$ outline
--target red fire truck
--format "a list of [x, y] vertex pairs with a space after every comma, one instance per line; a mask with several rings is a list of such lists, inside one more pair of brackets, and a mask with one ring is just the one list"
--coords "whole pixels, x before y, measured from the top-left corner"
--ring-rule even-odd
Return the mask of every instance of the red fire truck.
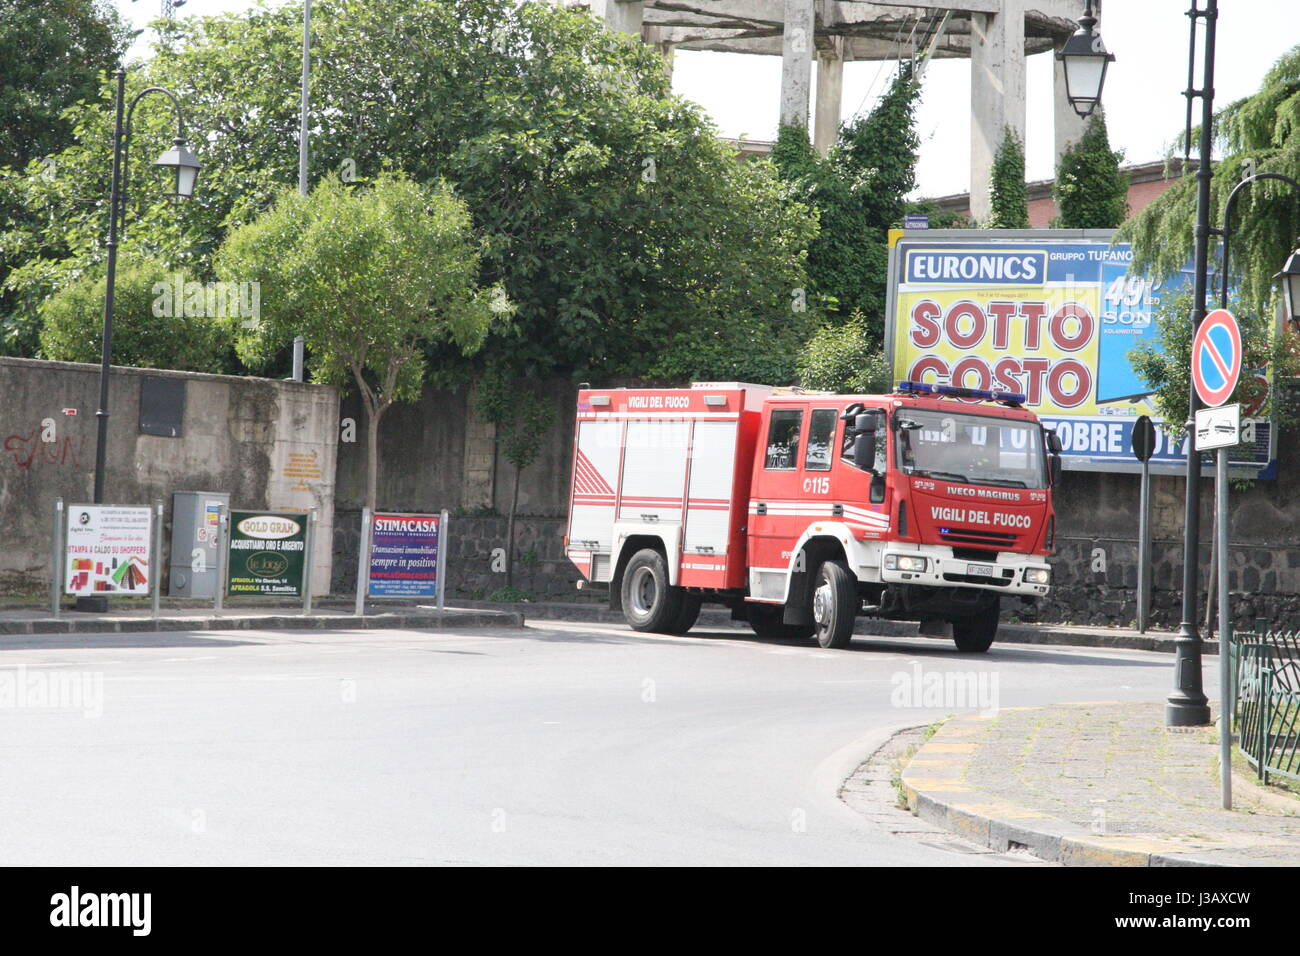
[[636, 630], [682, 635], [694, 625], [703, 602], [722, 603], [763, 637], [816, 639], [822, 647], [844, 648], [859, 615], [921, 622], [923, 634], [950, 634], [961, 651], [985, 652], [995, 637], [1003, 595], [1031, 603], [1049, 592], [1055, 523], [1051, 490], [1060, 473], [1060, 441], [1023, 406], [1022, 395], [904, 382], [894, 394], [846, 396], [735, 383], [698, 383], [687, 389], [580, 389], [566, 553], [584, 576], [578, 587], [610, 588], [610, 602]]

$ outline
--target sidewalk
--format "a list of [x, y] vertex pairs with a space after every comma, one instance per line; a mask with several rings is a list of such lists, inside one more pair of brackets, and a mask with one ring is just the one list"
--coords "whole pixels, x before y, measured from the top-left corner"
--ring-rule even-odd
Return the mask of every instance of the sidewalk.
[[524, 615], [517, 611], [451, 608], [439, 612], [435, 607], [409, 606], [386, 608], [369, 605], [365, 616], [359, 617], [339, 606], [314, 608], [312, 615], [304, 615], [300, 607], [236, 607], [217, 612], [210, 607], [190, 608], [162, 608], [155, 618], [147, 608], [114, 608], [110, 604], [110, 611], [103, 613], [64, 611], [56, 619], [49, 610], [0, 610], [0, 649], [5, 635], [60, 634], [291, 629], [336, 630], [487, 627], [524, 627]]
[[1232, 812], [1220, 809], [1217, 728], [1165, 729], [1163, 703], [1099, 702], [1032, 708], [1003, 708], [994, 715], [953, 717], [918, 751], [901, 777], [911, 808], [919, 816], [999, 852], [1022, 847], [1044, 859], [1075, 866], [1300, 865], [1300, 799], [1261, 786], [1240, 773], [1234, 775]]

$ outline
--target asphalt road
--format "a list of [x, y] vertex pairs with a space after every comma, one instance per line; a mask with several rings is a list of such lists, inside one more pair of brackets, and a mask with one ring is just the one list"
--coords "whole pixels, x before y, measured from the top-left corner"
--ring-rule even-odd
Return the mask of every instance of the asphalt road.
[[[545, 623], [519, 630], [198, 633], [5, 638], [0, 652], [0, 741], [0, 865], [273, 864], [754, 864], [999, 865], [1015, 860], [963, 853], [880, 830], [836, 799], [839, 783], [894, 730], [986, 705], [1021, 706], [1056, 701], [1164, 699], [1172, 680], [1169, 657], [1141, 652], [997, 644], [988, 655], [964, 655], [940, 640], [858, 637], [845, 652], [761, 641], [747, 631], [709, 631], [680, 638], [648, 637], [618, 626]], [[948, 673], [972, 675], [959, 686], [983, 689], [979, 701], [925, 696]], [[65, 699], [49, 707], [61, 680]]]

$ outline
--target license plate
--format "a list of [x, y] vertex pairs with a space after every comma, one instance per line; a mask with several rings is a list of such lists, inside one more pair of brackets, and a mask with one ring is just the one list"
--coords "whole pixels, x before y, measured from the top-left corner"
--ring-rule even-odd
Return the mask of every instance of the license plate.
[[994, 573], [994, 568], [988, 565], [968, 564], [967, 574], [973, 576], [993, 577]]

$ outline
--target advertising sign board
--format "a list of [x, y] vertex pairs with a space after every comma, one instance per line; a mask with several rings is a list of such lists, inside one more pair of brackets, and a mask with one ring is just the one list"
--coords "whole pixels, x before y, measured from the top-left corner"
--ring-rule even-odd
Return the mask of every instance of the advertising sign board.
[[437, 597], [438, 552], [440, 541], [440, 518], [436, 515], [381, 513], [374, 514], [371, 540], [368, 597]]
[[[1131, 352], [1140, 345], [1160, 349], [1156, 314], [1163, 298], [1191, 287], [1189, 270], [1160, 283], [1130, 271], [1131, 246], [1111, 243], [1111, 231], [1045, 230], [933, 230], [892, 233], [885, 343], [895, 382], [907, 380], [1025, 393], [1028, 407], [1061, 436], [1065, 469], [1121, 472], [1141, 470], [1133, 455], [1133, 430], [1140, 417], [1149, 414], [1159, 424], [1149, 385], [1137, 374]], [[1229, 464], [1233, 472], [1268, 478], [1275, 474], [1273, 430], [1267, 421], [1258, 421], [1254, 430], [1255, 442], [1234, 449]], [[1155, 474], [1181, 474], [1185, 464], [1185, 437], [1157, 427], [1149, 466]]]
[[307, 515], [299, 513], [279, 513], [231, 510], [230, 515], [229, 554], [226, 571], [228, 595], [272, 595], [282, 597], [302, 597]]
[[152, 570], [150, 566], [152, 511], [149, 507], [129, 507], [73, 504], [69, 507], [65, 551], [65, 592], [72, 596], [125, 594], [148, 595]]

